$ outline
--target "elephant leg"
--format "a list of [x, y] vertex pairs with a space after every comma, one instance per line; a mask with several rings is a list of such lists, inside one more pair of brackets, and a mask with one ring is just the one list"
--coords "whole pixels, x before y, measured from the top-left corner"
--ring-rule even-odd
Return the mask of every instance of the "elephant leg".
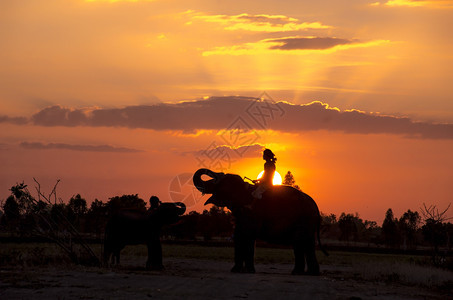
[[306, 245], [305, 251], [307, 266], [307, 274], [310, 275], [319, 275], [320, 271], [319, 266], [319, 264], [316, 257], [315, 248], [315, 237], [311, 236], [307, 242]]
[[110, 257], [112, 253], [109, 246], [105, 245], [104, 246], [104, 253], [103, 260], [104, 266], [108, 267]]
[[112, 253], [110, 259], [110, 265], [113, 266], [115, 265], [116, 255], [115, 251], [112, 251]]
[[254, 262], [255, 241], [254, 239], [250, 239], [245, 242], [245, 268], [244, 272], [249, 273], [255, 273]]
[[231, 272], [236, 273], [242, 272], [244, 263], [244, 246], [243, 241], [242, 241], [237, 238], [235, 238], [234, 243], [234, 265], [232, 269], [231, 268]]
[[235, 264], [231, 270], [231, 272], [240, 273], [255, 273], [254, 262], [255, 239], [241, 237], [235, 239], [235, 247], [234, 260]]
[[294, 245], [294, 246], [295, 266], [292, 272], [293, 275], [300, 275], [304, 274], [305, 268], [305, 251], [303, 243], [299, 241], [297, 241]]
[[162, 252], [162, 248], [161, 243], [159, 237], [154, 237], [147, 243], [148, 249], [148, 259], [146, 264], [146, 268], [148, 269], [155, 270], [161, 270], [165, 267], [163, 267]]
[[120, 263], [120, 250], [119, 248], [115, 248], [112, 253], [112, 261], [111, 259], [112, 265], [119, 265]]

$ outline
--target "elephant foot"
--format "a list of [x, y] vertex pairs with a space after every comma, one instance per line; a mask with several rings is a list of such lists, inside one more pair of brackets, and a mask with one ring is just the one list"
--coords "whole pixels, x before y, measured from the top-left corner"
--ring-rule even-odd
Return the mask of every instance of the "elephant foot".
[[254, 273], [256, 272], [254, 266], [250, 266], [242, 267], [244, 266], [235, 265], [231, 270], [232, 273]]
[[298, 269], [292, 269], [294, 270], [290, 273], [293, 275], [305, 275], [314, 276], [318, 276], [320, 275], [320, 271], [318, 270], [309, 270], [306, 272], [302, 270]]
[[296, 268], [292, 270], [291, 274], [294, 275], [306, 275], [305, 271], [302, 269], [296, 269]]
[[318, 270], [308, 270], [306, 274], [307, 275], [314, 276], [318, 276], [320, 275], [320, 271]]
[[232, 269], [231, 270], [232, 273], [242, 273], [243, 267], [243, 266], [238, 265], [234, 265]]
[[243, 271], [245, 273], [254, 273], [256, 272], [254, 266], [246, 266]]
[[162, 265], [149, 265], [151, 266], [147, 266], [146, 269], [152, 271], [162, 271], [166, 268]]

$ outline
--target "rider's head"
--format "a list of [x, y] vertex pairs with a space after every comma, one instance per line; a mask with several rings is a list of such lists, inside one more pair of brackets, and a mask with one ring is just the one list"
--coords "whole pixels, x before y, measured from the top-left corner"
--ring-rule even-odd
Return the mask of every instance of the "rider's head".
[[151, 196], [149, 201], [150, 203], [151, 208], [157, 208], [160, 204], [161, 203], [158, 197], [156, 196]]
[[273, 153], [270, 149], [265, 149], [263, 153], [263, 159], [267, 161], [271, 161], [275, 162], [277, 160], [274, 154]]

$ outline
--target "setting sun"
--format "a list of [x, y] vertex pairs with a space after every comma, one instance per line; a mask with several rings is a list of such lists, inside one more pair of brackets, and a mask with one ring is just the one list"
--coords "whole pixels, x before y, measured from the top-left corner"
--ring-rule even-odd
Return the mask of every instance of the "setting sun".
[[[282, 178], [280, 174], [276, 171], [275, 171], [273, 179], [273, 185], [281, 185], [282, 183]], [[261, 178], [264, 172], [265, 171], [261, 171], [257, 177], [257, 179]]]

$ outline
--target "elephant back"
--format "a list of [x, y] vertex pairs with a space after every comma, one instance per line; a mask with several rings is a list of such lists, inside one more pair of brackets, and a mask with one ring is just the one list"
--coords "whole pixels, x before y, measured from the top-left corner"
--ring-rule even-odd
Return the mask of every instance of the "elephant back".
[[314, 200], [307, 194], [291, 186], [282, 185], [280, 186], [275, 186], [271, 189], [263, 194], [263, 199], [255, 202], [256, 209], [267, 215], [285, 215], [297, 217], [306, 217], [311, 218], [316, 215], [319, 215], [319, 210]]

